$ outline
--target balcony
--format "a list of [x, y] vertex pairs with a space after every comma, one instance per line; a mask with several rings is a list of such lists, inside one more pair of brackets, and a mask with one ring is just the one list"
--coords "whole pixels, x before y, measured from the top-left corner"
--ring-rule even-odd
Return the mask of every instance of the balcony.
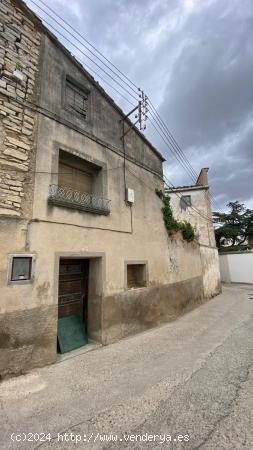
[[109, 215], [111, 211], [111, 200], [105, 199], [92, 194], [84, 193], [74, 190], [68, 187], [55, 185], [53, 183], [50, 187], [50, 191], [48, 201], [49, 204], [57, 205], [67, 207], [101, 215]]

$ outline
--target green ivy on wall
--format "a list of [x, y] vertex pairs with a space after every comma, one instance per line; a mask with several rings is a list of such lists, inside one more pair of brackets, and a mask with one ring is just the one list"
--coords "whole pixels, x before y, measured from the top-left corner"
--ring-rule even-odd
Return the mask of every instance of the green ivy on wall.
[[163, 205], [164, 205], [162, 209], [164, 221], [166, 228], [169, 232], [175, 231], [176, 232], [181, 231], [182, 233], [183, 239], [189, 242], [193, 241], [196, 237], [195, 232], [193, 227], [189, 222], [185, 221], [181, 222], [176, 220], [173, 216], [172, 208], [171, 207], [170, 202], [170, 198], [169, 196], [165, 196], [163, 192], [162, 191], [157, 189], [156, 192], [159, 198], [163, 201]]

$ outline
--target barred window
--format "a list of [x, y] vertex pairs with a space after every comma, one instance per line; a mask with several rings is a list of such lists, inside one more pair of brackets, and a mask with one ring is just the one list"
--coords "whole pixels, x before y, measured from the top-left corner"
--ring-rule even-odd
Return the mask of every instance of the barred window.
[[81, 115], [85, 118], [87, 117], [87, 107], [88, 93], [81, 89], [76, 86], [68, 80], [66, 80], [66, 106], [68, 110], [74, 111]]

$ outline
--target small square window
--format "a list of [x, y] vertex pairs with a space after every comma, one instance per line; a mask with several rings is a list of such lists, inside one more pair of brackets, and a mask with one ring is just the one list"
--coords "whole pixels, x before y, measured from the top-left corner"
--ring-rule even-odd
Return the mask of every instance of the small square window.
[[31, 256], [16, 255], [11, 257], [10, 272], [9, 281], [13, 282], [30, 281], [32, 277], [32, 269], [33, 257]]
[[181, 196], [180, 203], [181, 208], [184, 210], [185, 210], [192, 205], [191, 199], [191, 195], [183, 195], [185, 196]]
[[137, 264], [127, 264], [127, 288], [131, 289], [132, 288], [136, 288], [145, 287], [147, 284], [147, 277], [146, 264], [141, 264], [135, 263]]

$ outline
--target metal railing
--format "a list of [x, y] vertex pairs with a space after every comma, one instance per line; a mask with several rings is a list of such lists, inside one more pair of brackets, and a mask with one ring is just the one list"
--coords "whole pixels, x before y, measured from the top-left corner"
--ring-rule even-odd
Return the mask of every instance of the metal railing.
[[110, 214], [111, 210], [111, 200], [105, 199], [92, 194], [82, 193], [71, 188], [63, 186], [52, 184], [50, 188], [48, 203], [68, 207], [102, 215], [106, 215]]

